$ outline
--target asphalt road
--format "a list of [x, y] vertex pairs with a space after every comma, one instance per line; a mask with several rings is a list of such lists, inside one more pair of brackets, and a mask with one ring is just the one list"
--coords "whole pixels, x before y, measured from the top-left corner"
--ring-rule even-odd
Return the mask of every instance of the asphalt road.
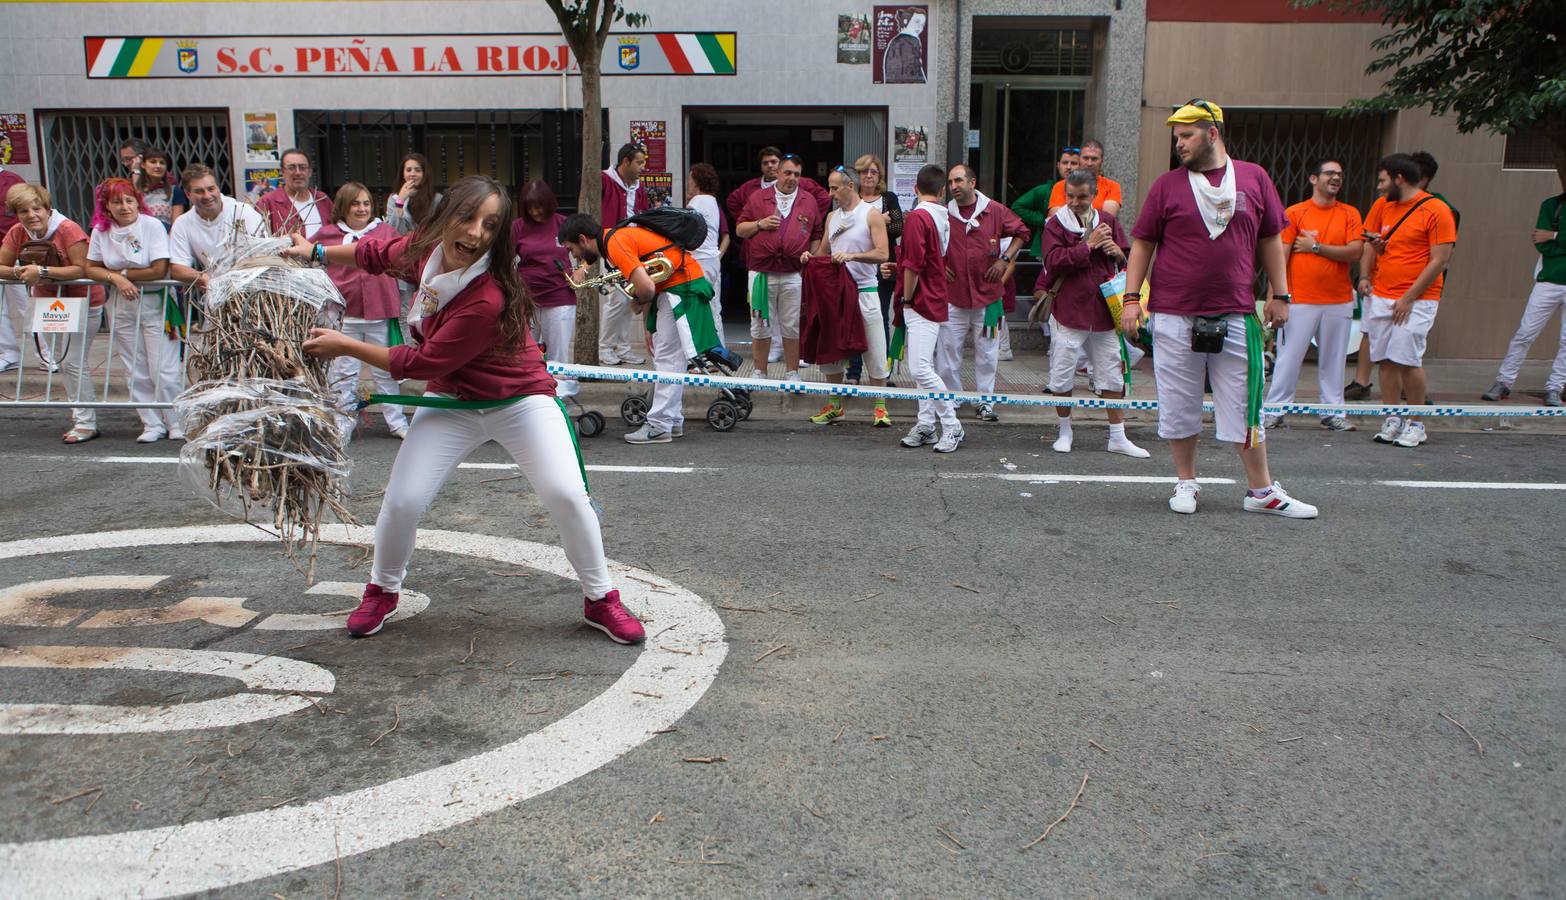
[[[674, 727], [555, 789], [425, 836], [212, 892], [231, 897], [745, 896], [1194, 897], [1230, 896], [1551, 897], [1566, 884], [1566, 656], [1560, 490], [1400, 487], [1381, 481], [1566, 483], [1563, 437], [1447, 432], [1416, 452], [1298, 427], [1271, 435], [1275, 472], [1295, 495], [1322, 507], [1318, 521], [1289, 521], [1241, 513], [1242, 485], [1209, 484], [1196, 517], [1168, 513], [1166, 484], [1074, 482], [1072, 476], [1171, 475], [1167, 452], [1144, 424], [1131, 432], [1155, 457], [1135, 462], [1101, 452], [1102, 426], [1078, 426], [1077, 453], [1054, 455], [1031, 424], [969, 425], [969, 441], [953, 456], [903, 450], [860, 420], [828, 429], [758, 418], [723, 436], [695, 423], [674, 445], [629, 447], [618, 422], [584, 447], [592, 465], [691, 467], [692, 472], [592, 472], [610, 558], [659, 574], [718, 608], [729, 652], [712, 685]], [[98, 735], [0, 734], [0, 845], [119, 833], [307, 803], [472, 757], [544, 727], [610, 689], [639, 655], [581, 626], [573, 582], [453, 553], [420, 551], [408, 581], [432, 606], [372, 639], [351, 641], [334, 630], [297, 635], [199, 622], [84, 629], [87, 613], [171, 603], [186, 596], [244, 596], [253, 611], [319, 613], [352, 601], [312, 596], [270, 543], [103, 548], [6, 560], [0, 590], [50, 578], [168, 574], [154, 589], [86, 591], [53, 600], [86, 612], [52, 628], [0, 623], [0, 645], [169, 647], [281, 656], [329, 669], [337, 686], [310, 708], [245, 724], [185, 731]], [[102, 461], [175, 454], [114, 435], [77, 449], [59, 446], [59, 415], [21, 414], [0, 418], [0, 531], [5, 539], [232, 522], [176, 485], [173, 465]], [[232, 679], [169, 673], [0, 667], [0, 702], [164, 706], [218, 699], [237, 692]], [[461, 470], [426, 517], [428, 527], [556, 543], [526, 484], [495, 469]], [[396, 447], [377, 424], [353, 444], [355, 490], [369, 496], [381, 486]], [[356, 547], [325, 548], [318, 578], [357, 583], [366, 573]], [[1203, 476], [1241, 478], [1231, 450], [1205, 444]], [[454, 801], [431, 795], [407, 805], [432, 811]], [[378, 500], [366, 495], [353, 508], [372, 522]], [[506, 462], [492, 444], [474, 462]]]

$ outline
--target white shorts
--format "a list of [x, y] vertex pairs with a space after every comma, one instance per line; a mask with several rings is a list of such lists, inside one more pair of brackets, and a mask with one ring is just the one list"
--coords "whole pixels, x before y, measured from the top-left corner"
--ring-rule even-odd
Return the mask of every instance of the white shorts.
[[1124, 389], [1119, 340], [1116, 331], [1095, 332], [1075, 329], [1062, 325], [1050, 315], [1049, 324], [1051, 331], [1048, 390], [1052, 393], [1063, 394], [1073, 389], [1079, 352], [1086, 351], [1092, 373], [1093, 389], [1098, 392], [1118, 392]]
[[1429, 332], [1436, 318], [1439, 302], [1432, 300], [1415, 300], [1407, 320], [1402, 325], [1394, 325], [1391, 319], [1394, 301], [1377, 295], [1371, 295], [1365, 327], [1370, 343], [1372, 362], [1388, 361], [1410, 367], [1421, 367]]
[[[1210, 381], [1215, 409], [1216, 436], [1219, 441], [1243, 444], [1246, 440], [1249, 366], [1244, 316], [1238, 313], [1227, 316], [1228, 332], [1222, 353], [1213, 354], [1194, 352], [1191, 348], [1191, 332], [1194, 317], [1155, 313], [1149, 320], [1154, 338], [1154, 371], [1159, 409], [1159, 437], [1166, 440], [1176, 440], [1196, 436], [1201, 432], [1204, 380]], [[1258, 441], [1264, 440], [1264, 433], [1259, 433]]]
[[[767, 284], [769, 315], [781, 324], [782, 337], [792, 340], [799, 338], [802, 291], [802, 273], [761, 273], [748, 271], [747, 295], [756, 289], [758, 275], [765, 274]], [[752, 313], [750, 320], [750, 333], [753, 340], [766, 339], [772, 336], [769, 323]]]

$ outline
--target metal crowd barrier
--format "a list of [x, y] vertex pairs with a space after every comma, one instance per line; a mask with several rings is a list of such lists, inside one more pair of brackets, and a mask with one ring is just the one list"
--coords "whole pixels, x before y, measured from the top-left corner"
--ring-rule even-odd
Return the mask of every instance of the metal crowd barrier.
[[[1, 375], [0, 409], [37, 409], [80, 408], [109, 409], [172, 409], [172, 399], [184, 390], [184, 361], [195, 292], [182, 282], [168, 279], [138, 283], [144, 296], [155, 290], [162, 295], [164, 310], [172, 297], [180, 313], [182, 325], [170, 339], [180, 362], [178, 378], [167, 401], [138, 403], [130, 398], [130, 374], [122, 379], [124, 400], [112, 399], [116, 365], [121, 363], [116, 345], [120, 329], [129, 327], [134, 335], [141, 335], [144, 304], [137, 302], [134, 319], [122, 323], [117, 312], [125, 302], [115, 287], [88, 280], [49, 282], [44, 286], [54, 291], [52, 297], [36, 297], [30, 287], [18, 280], [0, 279], [0, 291], [5, 295], [0, 310], [9, 317], [14, 298], [25, 293], [24, 317], [17, 332], [20, 360], [9, 386]], [[79, 329], [66, 332], [35, 331], [36, 305], [55, 299], [69, 299], [67, 288], [97, 286], [109, 293], [97, 330], [89, 330], [93, 317], [91, 306], [85, 302]], [[134, 342], [131, 363], [133, 368], [143, 365], [146, 344], [139, 339]], [[67, 383], [69, 369], [75, 369], [75, 385]], [[92, 400], [81, 400], [85, 391], [92, 391]]]

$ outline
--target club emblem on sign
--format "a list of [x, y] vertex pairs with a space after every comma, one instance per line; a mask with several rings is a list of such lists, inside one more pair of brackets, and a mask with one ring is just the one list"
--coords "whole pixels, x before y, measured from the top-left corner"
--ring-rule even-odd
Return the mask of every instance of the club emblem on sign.
[[638, 68], [640, 63], [639, 44], [639, 38], [620, 38], [619, 55], [619, 64], [621, 68], [628, 71]]
[[177, 66], [180, 71], [187, 74], [195, 72], [199, 68], [198, 46], [195, 41], [180, 41], [177, 47]]

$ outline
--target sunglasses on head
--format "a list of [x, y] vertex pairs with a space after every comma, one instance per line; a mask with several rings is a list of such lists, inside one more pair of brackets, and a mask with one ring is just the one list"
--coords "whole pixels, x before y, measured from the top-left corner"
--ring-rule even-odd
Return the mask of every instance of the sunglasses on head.
[[1217, 115], [1210, 104], [1205, 100], [1198, 98], [1194, 98], [1183, 105], [1190, 106], [1194, 106], [1205, 111], [1209, 115], [1209, 120], [1216, 123], [1218, 122]]
[[802, 158], [796, 154], [790, 153], [785, 153], [779, 158], [784, 161], [790, 161], [801, 162]]
[[1061, 154], [1066, 154], [1079, 155], [1081, 151], [1080, 147], [1068, 146], [1061, 149]]

